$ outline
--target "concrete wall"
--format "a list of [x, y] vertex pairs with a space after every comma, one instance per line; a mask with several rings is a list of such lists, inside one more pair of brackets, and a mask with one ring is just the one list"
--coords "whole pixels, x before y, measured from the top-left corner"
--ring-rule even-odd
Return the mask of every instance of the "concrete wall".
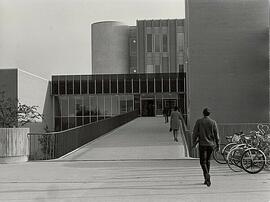
[[51, 131], [53, 128], [53, 116], [52, 112], [53, 108], [52, 102], [52, 98], [50, 95], [50, 85], [49, 81], [45, 79], [22, 70], [18, 69], [18, 99], [21, 103], [33, 106], [33, 105], [38, 106], [38, 112], [44, 115], [44, 120], [37, 120], [37, 123], [34, 123], [26, 125], [26, 127], [30, 127], [30, 131], [33, 132], [44, 132], [44, 127], [47, 125]]
[[92, 74], [125, 74], [129, 73], [129, 62], [128, 39], [128, 26], [120, 23], [112, 21], [102, 22], [92, 24]]
[[269, 36], [269, 19], [268, 0], [186, 0], [186, 18], [188, 26], [188, 57], [189, 63], [188, 67], [189, 87], [189, 96], [190, 117], [192, 126], [197, 118], [202, 116], [202, 109], [206, 106], [210, 107], [213, 111], [212, 116], [220, 123], [268, 122], [269, 118], [268, 114], [269, 110]]

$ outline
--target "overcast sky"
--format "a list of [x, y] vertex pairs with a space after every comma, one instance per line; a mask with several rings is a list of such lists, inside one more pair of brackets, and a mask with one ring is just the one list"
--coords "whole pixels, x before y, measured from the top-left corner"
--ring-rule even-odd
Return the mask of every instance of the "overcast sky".
[[128, 25], [135, 25], [137, 19], [167, 19], [184, 18], [184, 0], [0, 0], [0, 68], [17, 67], [48, 79], [54, 74], [91, 74], [91, 59], [90, 28], [92, 23], [100, 21], [114, 20], [123, 22]]

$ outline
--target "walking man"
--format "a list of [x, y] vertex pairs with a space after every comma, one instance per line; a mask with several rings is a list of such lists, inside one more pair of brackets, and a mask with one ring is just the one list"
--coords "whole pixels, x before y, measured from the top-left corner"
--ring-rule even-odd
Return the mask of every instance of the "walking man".
[[199, 148], [200, 164], [203, 171], [204, 179], [205, 179], [204, 184], [205, 184], [209, 187], [211, 185], [210, 176], [210, 157], [216, 144], [216, 149], [219, 150], [219, 137], [217, 125], [215, 120], [214, 120], [209, 117], [210, 113], [210, 110], [206, 107], [203, 111], [203, 118], [197, 120], [193, 131], [193, 147], [196, 147], [196, 144], [199, 143]]

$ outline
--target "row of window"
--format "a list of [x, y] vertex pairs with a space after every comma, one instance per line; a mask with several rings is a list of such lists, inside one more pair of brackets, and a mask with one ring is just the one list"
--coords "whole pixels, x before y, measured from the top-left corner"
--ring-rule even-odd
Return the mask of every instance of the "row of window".
[[146, 93], [179, 92], [185, 92], [185, 74], [181, 73], [177, 74], [142, 74], [114, 75], [82, 75], [52, 76], [52, 94], [55, 95], [62, 94], [105, 94], [113, 93], [111, 94], [138, 93]]

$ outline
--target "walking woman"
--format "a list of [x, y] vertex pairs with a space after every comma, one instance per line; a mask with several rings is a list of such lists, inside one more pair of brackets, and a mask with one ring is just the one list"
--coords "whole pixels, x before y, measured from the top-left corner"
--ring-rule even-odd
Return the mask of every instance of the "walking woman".
[[[178, 142], [178, 131], [180, 131], [180, 133], [184, 133], [183, 132], [183, 122], [184, 120], [182, 115], [177, 106], [175, 106], [174, 109], [175, 110], [171, 112], [170, 127], [170, 131], [173, 131], [174, 141]], [[182, 135], [184, 134], [180, 134]]]

